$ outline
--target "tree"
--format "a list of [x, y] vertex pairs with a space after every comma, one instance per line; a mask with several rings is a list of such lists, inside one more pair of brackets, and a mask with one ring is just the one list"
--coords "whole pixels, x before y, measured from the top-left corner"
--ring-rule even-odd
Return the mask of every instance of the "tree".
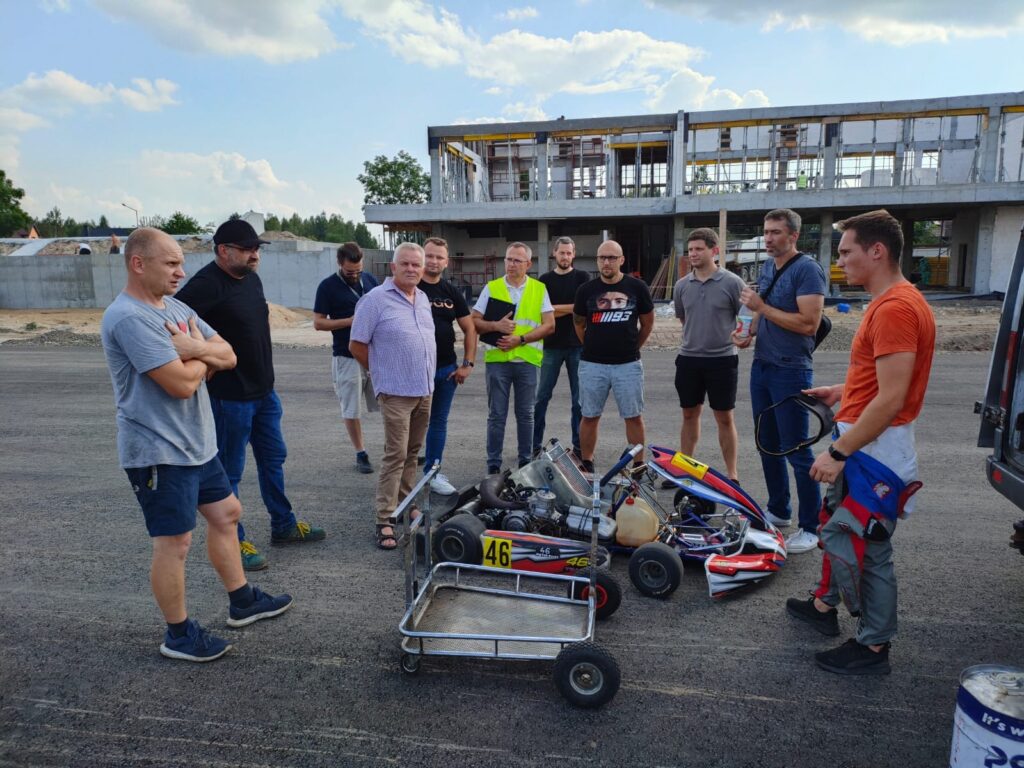
[[105, 215], [101, 215], [97, 226], [100, 228], [109, 228], [110, 226], [107, 218]]
[[201, 228], [197, 220], [179, 211], [175, 211], [159, 228], [169, 234], [176, 235], [186, 235], [199, 233]]
[[265, 222], [265, 229], [268, 231], [281, 231], [282, 227], [282, 222], [275, 214], [269, 214]]
[[47, 238], [60, 237], [64, 235], [65, 221], [62, 213], [58, 207], [55, 205], [37, 225], [37, 231], [40, 237]]
[[0, 169], [0, 236], [9, 236], [19, 229], [27, 228], [31, 221], [29, 215], [21, 208], [20, 201], [24, 196], [24, 190], [14, 186], [13, 182], [8, 179], [4, 171]]
[[397, 204], [423, 203], [428, 201], [430, 193], [430, 175], [424, 172], [417, 160], [403, 150], [392, 159], [380, 154], [372, 160], [363, 163], [364, 173], [358, 175], [357, 179], [364, 186], [364, 203], [389, 205]]
[[376, 238], [370, 232], [365, 223], [360, 223], [356, 225], [353, 238], [362, 248], [379, 249], [380, 245]]

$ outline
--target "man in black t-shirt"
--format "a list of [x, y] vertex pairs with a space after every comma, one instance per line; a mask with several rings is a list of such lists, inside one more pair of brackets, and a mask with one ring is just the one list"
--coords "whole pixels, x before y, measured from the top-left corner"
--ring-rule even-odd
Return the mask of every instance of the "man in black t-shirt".
[[[424, 243], [425, 264], [423, 276], [418, 286], [429, 298], [434, 323], [437, 360], [429, 423], [425, 441], [425, 471], [429, 471], [435, 461], [442, 461], [446, 441], [448, 417], [457, 386], [464, 383], [473, 369], [477, 343], [477, 333], [465, 297], [441, 276], [448, 263], [448, 244], [443, 238], [429, 236]], [[457, 490], [441, 472], [431, 481], [431, 490], [443, 494], [453, 494]], [[462, 361], [458, 361], [455, 350], [455, 321], [464, 333]]]
[[577, 289], [589, 280], [589, 276], [585, 271], [574, 269], [575, 247], [574, 241], [568, 237], [558, 237], [552, 253], [556, 263], [555, 269], [540, 276], [539, 280], [546, 285], [554, 311], [556, 325], [554, 333], [545, 339], [543, 360], [539, 376], [534, 415], [534, 429], [533, 448], [535, 454], [543, 445], [547, 409], [563, 363], [567, 371], [571, 396], [571, 430], [572, 446], [575, 453], [580, 456], [580, 442], [579, 427], [581, 419], [578, 370], [582, 345], [573, 327], [572, 313]]
[[319, 331], [330, 331], [333, 337], [332, 352], [332, 380], [348, 436], [356, 452], [356, 470], [369, 475], [373, 470], [363, 443], [360, 414], [364, 388], [367, 384], [368, 372], [357, 363], [349, 349], [350, 335], [356, 305], [365, 293], [380, 285], [373, 275], [363, 271], [363, 252], [356, 242], [345, 242], [337, 250], [338, 271], [321, 282], [317, 289], [314, 305], [314, 328]]
[[[624, 256], [620, 244], [609, 239], [600, 245], [597, 252], [599, 276], [578, 289], [574, 304], [574, 326], [583, 348], [579, 370], [581, 412], [580, 436], [582, 459], [585, 468], [592, 472], [600, 418], [610, 390], [615, 397], [620, 416], [624, 420], [627, 440], [630, 445], [645, 443], [645, 429], [642, 415], [644, 403], [643, 372], [640, 350], [652, 331], [654, 322], [653, 301], [646, 283], [623, 273]], [[642, 452], [636, 458], [636, 464], [644, 461]]]
[[[221, 224], [214, 236], [215, 260], [198, 271], [175, 297], [190, 306], [232, 346], [237, 356], [237, 366], [234, 370], [218, 372], [207, 384], [217, 433], [218, 455], [236, 496], [244, 470], [247, 444], [251, 446], [256, 463], [261, 494], [271, 518], [271, 543], [276, 544], [317, 541], [325, 537], [324, 531], [296, 518], [285, 492], [283, 466], [287, 452], [281, 428], [282, 405], [275, 391], [268, 306], [257, 270], [259, 265], [261, 240], [249, 222], [237, 218]], [[260, 570], [267, 567], [266, 559], [246, 537], [243, 525], [239, 521], [238, 532], [243, 567], [247, 570]]]

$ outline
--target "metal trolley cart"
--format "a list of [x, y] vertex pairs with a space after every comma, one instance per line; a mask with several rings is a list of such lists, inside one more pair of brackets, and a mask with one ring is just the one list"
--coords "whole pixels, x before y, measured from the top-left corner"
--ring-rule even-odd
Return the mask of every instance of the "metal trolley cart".
[[[404, 562], [407, 609], [398, 628], [402, 635], [401, 670], [408, 674], [418, 673], [423, 656], [450, 656], [512, 660], [554, 660], [554, 683], [565, 698], [578, 707], [598, 708], [612, 699], [620, 686], [620, 673], [615, 657], [593, 642], [596, 614], [596, 570], [589, 568], [589, 575], [574, 576], [523, 572], [511, 570], [510, 541], [484, 538], [486, 565], [431, 563], [432, 542], [429, 483], [439, 467], [435, 465], [420, 481], [390, 518], [400, 534]], [[590, 563], [595, 561], [600, 500], [598, 482], [593, 489]], [[586, 601], [571, 598], [573, 583], [589, 584]], [[408, 513], [422, 496], [421, 514], [410, 522]]]

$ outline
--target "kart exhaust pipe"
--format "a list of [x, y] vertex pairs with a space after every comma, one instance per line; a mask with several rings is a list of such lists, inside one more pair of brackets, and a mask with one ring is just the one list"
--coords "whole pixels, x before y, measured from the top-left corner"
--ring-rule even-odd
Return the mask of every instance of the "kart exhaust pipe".
[[499, 495], [505, 481], [504, 475], [489, 475], [479, 483], [480, 497], [486, 509], [521, 510], [528, 508], [528, 503], [524, 501], [510, 501], [501, 499]]

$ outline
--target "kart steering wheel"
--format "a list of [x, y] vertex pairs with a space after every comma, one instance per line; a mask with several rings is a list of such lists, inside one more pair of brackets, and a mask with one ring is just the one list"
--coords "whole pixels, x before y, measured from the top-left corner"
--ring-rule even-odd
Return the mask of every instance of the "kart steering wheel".
[[[797, 393], [771, 405], [760, 413], [755, 424], [755, 443], [758, 451], [766, 455], [781, 457], [789, 455], [816, 443], [826, 436], [832, 433], [834, 426], [834, 414], [831, 408], [818, 398], [802, 393]], [[819, 428], [816, 436], [810, 437], [784, 450], [768, 450], [762, 445], [760, 437], [763, 418], [772, 410], [783, 406], [791, 401], [809, 412], [818, 420]]]

